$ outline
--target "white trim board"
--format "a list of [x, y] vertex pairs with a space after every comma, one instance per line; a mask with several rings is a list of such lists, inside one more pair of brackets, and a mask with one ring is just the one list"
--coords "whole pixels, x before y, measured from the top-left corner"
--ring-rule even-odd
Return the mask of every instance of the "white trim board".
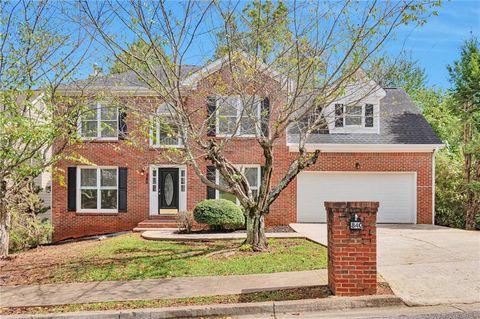
[[[445, 145], [442, 144], [305, 144], [307, 151], [312, 152], [316, 150], [319, 150], [323, 152], [394, 152], [432, 152], [441, 148]], [[290, 152], [298, 152], [299, 148], [297, 143], [287, 143]]]

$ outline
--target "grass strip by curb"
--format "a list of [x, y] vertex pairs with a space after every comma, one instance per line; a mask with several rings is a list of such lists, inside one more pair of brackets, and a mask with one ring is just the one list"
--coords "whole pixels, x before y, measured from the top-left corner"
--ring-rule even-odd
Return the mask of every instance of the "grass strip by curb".
[[325, 298], [329, 296], [330, 292], [327, 286], [311, 286], [313, 287], [286, 289], [269, 291], [230, 295], [186, 298], [170, 299], [144, 300], [103, 302], [99, 303], [74, 304], [58, 306], [20, 307], [4, 308], [0, 308], [0, 315], [33, 314], [61, 313], [88, 311], [122, 310], [131, 309], [154, 308], [217, 304], [250, 303], [258, 302], [312, 299]]

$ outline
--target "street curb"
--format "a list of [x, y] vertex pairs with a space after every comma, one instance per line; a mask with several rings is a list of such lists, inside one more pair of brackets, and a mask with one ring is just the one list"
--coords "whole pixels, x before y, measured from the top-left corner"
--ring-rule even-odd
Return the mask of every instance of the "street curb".
[[337, 297], [333, 296], [328, 298], [270, 302], [227, 304], [217, 304], [197, 306], [154, 308], [131, 310], [80, 312], [50, 314], [32, 315], [8, 315], [0, 316], [0, 319], [159, 319], [182, 318], [217, 316], [229, 316], [264, 313], [304, 312], [313, 311], [342, 310], [347, 309], [400, 306], [405, 304], [397, 296], [374, 296], [352, 297]]

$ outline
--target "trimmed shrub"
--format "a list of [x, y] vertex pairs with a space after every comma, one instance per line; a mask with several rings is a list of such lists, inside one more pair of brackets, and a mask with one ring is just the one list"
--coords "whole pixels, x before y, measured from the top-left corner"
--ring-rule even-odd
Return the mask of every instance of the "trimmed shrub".
[[207, 224], [214, 229], [234, 229], [243, 226], [245, 223], [245, 218], [242, 209], [231, 201], [223, 199], [209, 199], [198, 203], [193, 212], [195, 221], [202, 224]]

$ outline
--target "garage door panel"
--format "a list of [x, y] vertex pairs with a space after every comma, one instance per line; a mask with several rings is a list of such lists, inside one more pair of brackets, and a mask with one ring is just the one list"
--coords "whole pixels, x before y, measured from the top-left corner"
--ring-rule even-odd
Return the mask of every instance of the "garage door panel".
[[380, 205], [377, 219], [378, 223], [415, 223], [415, 188], [416, 182], [414, 173], [336, 173], [302, 172], [297, 179], [297, 221], [302, 222], [326, 222], [326, 213], [324, 207], [324, 201], [379, 201]]

